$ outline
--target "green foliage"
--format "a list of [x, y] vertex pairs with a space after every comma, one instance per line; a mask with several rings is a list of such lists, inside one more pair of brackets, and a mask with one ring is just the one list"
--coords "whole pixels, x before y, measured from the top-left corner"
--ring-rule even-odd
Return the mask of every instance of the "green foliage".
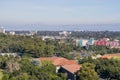
[[26, 73], [22, 73], [24, 74], [21, 74], [17, 76], [11, 78], [10, 80], [29, 80], [29, 75]]
[[71, 35], [72, 37], [79, 38], [85, 38], [86, 39], [90, 37], [93, 37], [97, 39], [100, 39], [105, 37], [115, 39], [120, 39], [119, 35], [120, 37], [120, 32], [118, 31], [119, 32], [115, 31], [117, 32], [111, 31], [82, 31], [76, 32], [78, 31], [73, 31]]
[[4, 74], [4, 77], [3, 75], [2, 80], [9, 80], [9, 74]]
[[0, 56], [0, 69], [4, 70], [3, 71], [3, 76], [2, 80], [49, 80], [66, 80], [66, 76], [62, 75], [63, 74], [59, 75], [55, 72], [56, 70], [55, 66], [52, 65], [51, 62], [43, 62], [39, 64], [39, 62], [33, 62], [33, 61], [31, 57], [45, 57], [52, 56], [57, 53], [60, 52], [61, 55], [58, 56], [63, 56], [69, 58], [70, 58], [68, 52], [72, 50], [70, 46], [62, 43], [57, 42], [59, 41], [54, 41], [50, 40], [44, 41], [36, 36], [35, 35], [32, 39], [30, 36], [20, 36], [16, 35], [14, 36], [10, 35], [0, 34], [0, 53], [21, 53], [24, 55], [20, 58], [11, 56], [10, 57], [4, 56]]
[[85, 59], [81, 60], [78, 62], [81, 64], [87, 63], [85, 62], [90, 63], [91, 63], [95, 65], [96, 65], [95, 68], [95, 70], [101, 78], [111, 80], [120, 80], [120, 72], [119, 74], [120, 68], [120, 61], [113, 58], [114, 59], [98, 59], [94, 60], [90, 58]]
[[[31, 57], [46, 57], [55, 55], [58, 56], [64, 57], [69, 59], [73, 59], [74, 57], [74, 56], [69, 54], [69, 52], [74, 51], [82, 52], [81, 51], [86, 49], [78, 47], [71, 43], [72, 41], [72, 39], [68, 40], [65, 40], [65, 43], [62, 43], [58, 41], [50, 40], [43, 41], [42, 39], [37, 36], [33, 36], [32, 38], [29, 36], [20, 36], [16, 35], [14, 36], [10, 35], [0, 34], [0, 53], [11, 53], [15, 52], [16, 53], [22, 53], [24, 57], [20, 58], [16, 57], [9, 56], [11, 57], [3, 56], [5, 57], [0, 56], [0, 69], [2, 69], [2, 71], [0, 71], [0, 80], [41, 80], [66, 80], [66, 76], [63, 74], [58, 74], [54, 71], [56, 70], [55, 66], [50, 63], [52, 62], [46, 61], [42, 61], [39, 65], [39, 61], [35, 62], [31, 62], [33, 61]], [[100, 77], [105, 79], [116, 80], [120, 80], [120, 61], [118, 60], [112, 59], [114, 60], [101, 60], [103, 59], [92, 60], [92, 59], [88, 57], [87, 59], [80, 60], [79, 63], [82, 64], [83, 67], [81, 69], [79, 73], [79, 79], [84, 80], [97, 80], [98, 78], [97, 73], [96, 75], [96, 71]], [[120, 49], [112, 48], [101, 46], [90, 46], [89, 51], [87, 52], [92, 51], [97, 54], [102, 54], [112, 53], [116, 53], [120, 52]], [[82, 34], [78, 34], [78, 37], [82, 36], [86, 36]], [[101, 36], [99, 36], [97, 37], [101, 38]]]
[[45, 55], [49, 56], [53, 55], [55, 46], [50, 44], [47, 44], [46, 48], [45, 49]]
[[0, 80], [2, 80], [3, 76], [4, 76], [2, 70], [0, 70]]
[[[52, 80], [66, 80], [66, 77], [65, 76], [61, 74], [62, 75], [58, 75], [56, 72], [56, 67], [49, 61], [41, 61], [40, 65], [35, 65], [34, 64], [32, 58], [24, 56], [21, 58], [17, 58], [11, 57], [13, 58], [8, 57], [3, 57], [5, 56], [1, 57], [0, 59], [2, 58], [3, 60], [4, 61], [0, 61], [5, 64], [5, 66], [1, 65], [0, 69], [1, 67], [3, 71], [0, 71], [0, 79], [3, 80], [49, 80], [47, 79]], [[12, 63], [17, 62], [17, 66], [19, 63], [19, 70], [14, 70], [15, 65], [16, 66], [15, 64], [14, 67], [10, 67], [10, 71], [12, 68], [12, 72], [7, 70], [6, 66], [9, 66], [7, 65], [10, 61], [11, 63], [11, 59], [13, 62], [10, 64], [14, 64]], [[38, 62], [36, 63], [38, 64]]]
[[120, 61], [118, 60], [110, 59], [112, 60], [102, 59], [104, 60], [100, 59], [101, 60], [97, 63], [96, 64], [96, 68], [95, 68], [98, 74], [103, 78], [112, 80], [113, 79], [120, 80], [120, 72], [119, 74], [120, 68]]
[[80, 72], [79, 70], [78, 76], [80, 80], [99, 80], [98, 76], [94, 69], [95, 67], [95, 65], [90, 63], [86, 63], [82, 64], [82, 66]]
[[66, 57], [70, 54], [66, 54], [71, 51], [72, 51], [72, 46], [68, 45], [69, 44], [59, 43], [59, 41], [48, 40], [44, 41], [40, 38], [36, 36], [35, 35], [32, 39], [30, 36], [24, 36], [14, 35], [16, 36], [10, 35], [0, 34], [0, 52], [3, 53], [23, 53], [21, 54], [25, 55], [38, 58], [39, 57], [43, 57], [43, 56], [45, 57], [52, 56], [59, 53], [62, 54], [57, 56], [65, 55], [64, 56]]
[[93, 51], [97, 54], [101, 54], [102, 55], [107, 54], [110, 53], [108, 54], [112, 53], [110, 54], [115, 53], [120, 53], [120, 49], [118, 48], [112, 48], [104, 46], [93, 46], [95, 45], [89, 47], [90, 52], [91, 51]]

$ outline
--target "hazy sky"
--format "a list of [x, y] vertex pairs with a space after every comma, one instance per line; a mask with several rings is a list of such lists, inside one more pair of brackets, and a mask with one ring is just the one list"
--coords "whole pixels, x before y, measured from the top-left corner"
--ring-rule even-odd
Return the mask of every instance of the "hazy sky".
[[74, 24], [91, 23], [120, 23], [120, 0], [0, 0], [0, 23], [18, 23], [22, 24], [31, 23], [51, 24]]

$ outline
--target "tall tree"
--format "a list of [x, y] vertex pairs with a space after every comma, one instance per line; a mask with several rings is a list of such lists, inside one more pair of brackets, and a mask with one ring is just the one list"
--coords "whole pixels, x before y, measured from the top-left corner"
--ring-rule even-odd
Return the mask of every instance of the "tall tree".
[[78, 76], [80, 80], [99, 80], [98, 76], [94, 69], [95, 67], [95, 65], [90, 63], [86, 63], [82, 64], [82, 66], [80, 72], [79, 70]]

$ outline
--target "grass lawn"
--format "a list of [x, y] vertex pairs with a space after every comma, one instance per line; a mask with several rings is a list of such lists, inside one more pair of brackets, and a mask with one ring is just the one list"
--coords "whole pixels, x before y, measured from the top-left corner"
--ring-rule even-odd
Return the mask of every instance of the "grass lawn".
[[120, 57], [115, 57], [112, 59], [120, 60]]

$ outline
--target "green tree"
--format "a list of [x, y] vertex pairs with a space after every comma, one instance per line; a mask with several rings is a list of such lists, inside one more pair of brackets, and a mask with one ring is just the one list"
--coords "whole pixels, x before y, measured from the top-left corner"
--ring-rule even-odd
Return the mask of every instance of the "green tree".
[[100, 76], [101, 78], [113, 80], [120, 80], [120, 71], [119, 73], [120, 69], [120, 61], [119, 60], [109, 59], [111, 60], [107, 59], [99, 59], [96, 64], [96, 68], [95, 68], [97, 72]]
[[99, 80], [98, 76], [94, 69], [95, 67], [95, 65], [90, 63], [86, 63], [82, 64], [82, 66], [80, 72], [79, 70], [78, 76], [80, 80]]
[[4, 74], [4, 77], [3, 75], [2, 80], [9, 80], [9, 74]]
[[4, 76], [2, 70], [0, 70], [0, 80], [2, 80], [3, 76]]
[[48, 56], [52, 56], [54, 52], [54, 47], [55, 49], [54, 45], [48, 44], [47, 43], [45, 50], [46, 55]]

